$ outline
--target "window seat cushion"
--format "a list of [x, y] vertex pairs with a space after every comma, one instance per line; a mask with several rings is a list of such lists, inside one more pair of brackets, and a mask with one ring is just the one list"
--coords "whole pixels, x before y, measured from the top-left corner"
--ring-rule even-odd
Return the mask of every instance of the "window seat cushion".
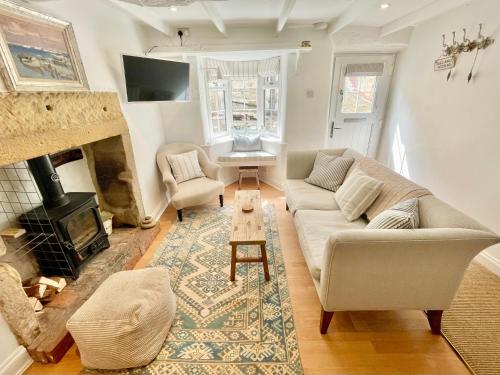
[[220, 164], [227, 165], [232, 165], [236, 166], [241, 165], [272, 165], [276, 164], [277, 156], [273, 154], [263, 151], [250, 151], [242, 152], [234, 151], [217, 157]]

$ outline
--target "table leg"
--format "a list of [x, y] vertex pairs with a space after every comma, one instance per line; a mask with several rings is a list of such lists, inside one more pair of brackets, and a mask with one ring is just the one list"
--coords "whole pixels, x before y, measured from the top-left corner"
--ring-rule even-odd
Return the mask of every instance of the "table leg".
[[241, 190], [242, 180], [243, 176], [242, 172], [239, 172], [239, 190]]
[[258, 188], [258, 190], [260, 190], [260, 186], [259, 175], [259, 173], [257, 169], [256, 176], [256, 180]]
[[232, 244], [231, 257], [231, 270], [230, 279], [231, 281], [235, 281], [236, 264], [237, 246], [236, 244]]
[[266, 246], [265, 244], [261, 244], [261, 254], [263, 265], [265, 280], [268, 281], [270, 280], [270, 276], [269, 273], [267, 255], [266, 250]]

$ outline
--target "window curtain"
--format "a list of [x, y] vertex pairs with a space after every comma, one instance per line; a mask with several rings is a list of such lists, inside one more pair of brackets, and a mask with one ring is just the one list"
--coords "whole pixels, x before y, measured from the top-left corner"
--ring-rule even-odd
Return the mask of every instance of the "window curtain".
[[260, 60], [236, 61], [231, 61], [211, 59], [205, 59], [205, 68], [207, 71], [207, 75], [209, 79], [223, 79], [228, 77], [245, 79], [246, 78], [254, 78], [258, 76], [266, 77], [267, 76], [273, 76], [279, 74], [280, 66], [280, 57], [273, 57], [268, 59]]
[[346, 69], [345, 76], [382, 76], [384, 67], [384, 63], [366, 63], [364, 64], [347, 64]]

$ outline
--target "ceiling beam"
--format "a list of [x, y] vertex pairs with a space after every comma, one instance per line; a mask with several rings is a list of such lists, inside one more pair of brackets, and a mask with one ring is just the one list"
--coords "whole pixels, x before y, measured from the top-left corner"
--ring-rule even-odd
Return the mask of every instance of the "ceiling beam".
[[147, 8], [132, 4], [116, 0], [108, 0], [111, 5], [122, 10], [126, 12], [134, 18], [148, 25], [162, 33], [169, 36], [173, 36], [174, 32], [173, 28], [165, 21], [159, 17], [151, 10]]
[[415, 11], [401, 17], [383, 26], [381, 32], [381, 36], [383, 37], [408, 27], [413, 26], [426, 20], [436, 16], [442, 14], [467, 2], [472, 0], [437, 0]]
[[328, 30], [328, 34], [334, 34], [341, 30], [345, 27], [356, 21], [359, 17], [376, 9], [380, 7], [380, 0], [355, 0], [340, 16], [329, 25]]
[[200, 3], [203, 7], [205, 11], [211, 19], [213, 23], [219, 31], [221, 33], [225, 36], [227, 36], [226, 26], [215, 5], [210, 2], [206, 1], [201, 1]]
[[280, 33], [283, 29], [294, 6], [295, 6], [296, 0], [285, 0], [282, 7], [279, 17], [277, 21], [277, 32]]

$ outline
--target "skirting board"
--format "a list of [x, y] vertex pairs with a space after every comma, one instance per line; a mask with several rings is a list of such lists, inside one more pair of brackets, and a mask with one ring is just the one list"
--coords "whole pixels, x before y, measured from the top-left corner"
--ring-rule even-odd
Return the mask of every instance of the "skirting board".
[[22, 375], [27, 368], [33, 363], [33, 361], [24, 346], [18, 346], [4, 362], [0, 364], [0, 375]]
[[160, 203], [151, 215], [152, 216], [154, 221], [158, 221], [163, 213], [166, 209], [170, 202], [168, 198], [166, 197], [165, 196], [165, 200]]
[[482, 252], [474, 259], [484, 266], [497, 275], [500, 276], [500, 261], [485, 252]]

